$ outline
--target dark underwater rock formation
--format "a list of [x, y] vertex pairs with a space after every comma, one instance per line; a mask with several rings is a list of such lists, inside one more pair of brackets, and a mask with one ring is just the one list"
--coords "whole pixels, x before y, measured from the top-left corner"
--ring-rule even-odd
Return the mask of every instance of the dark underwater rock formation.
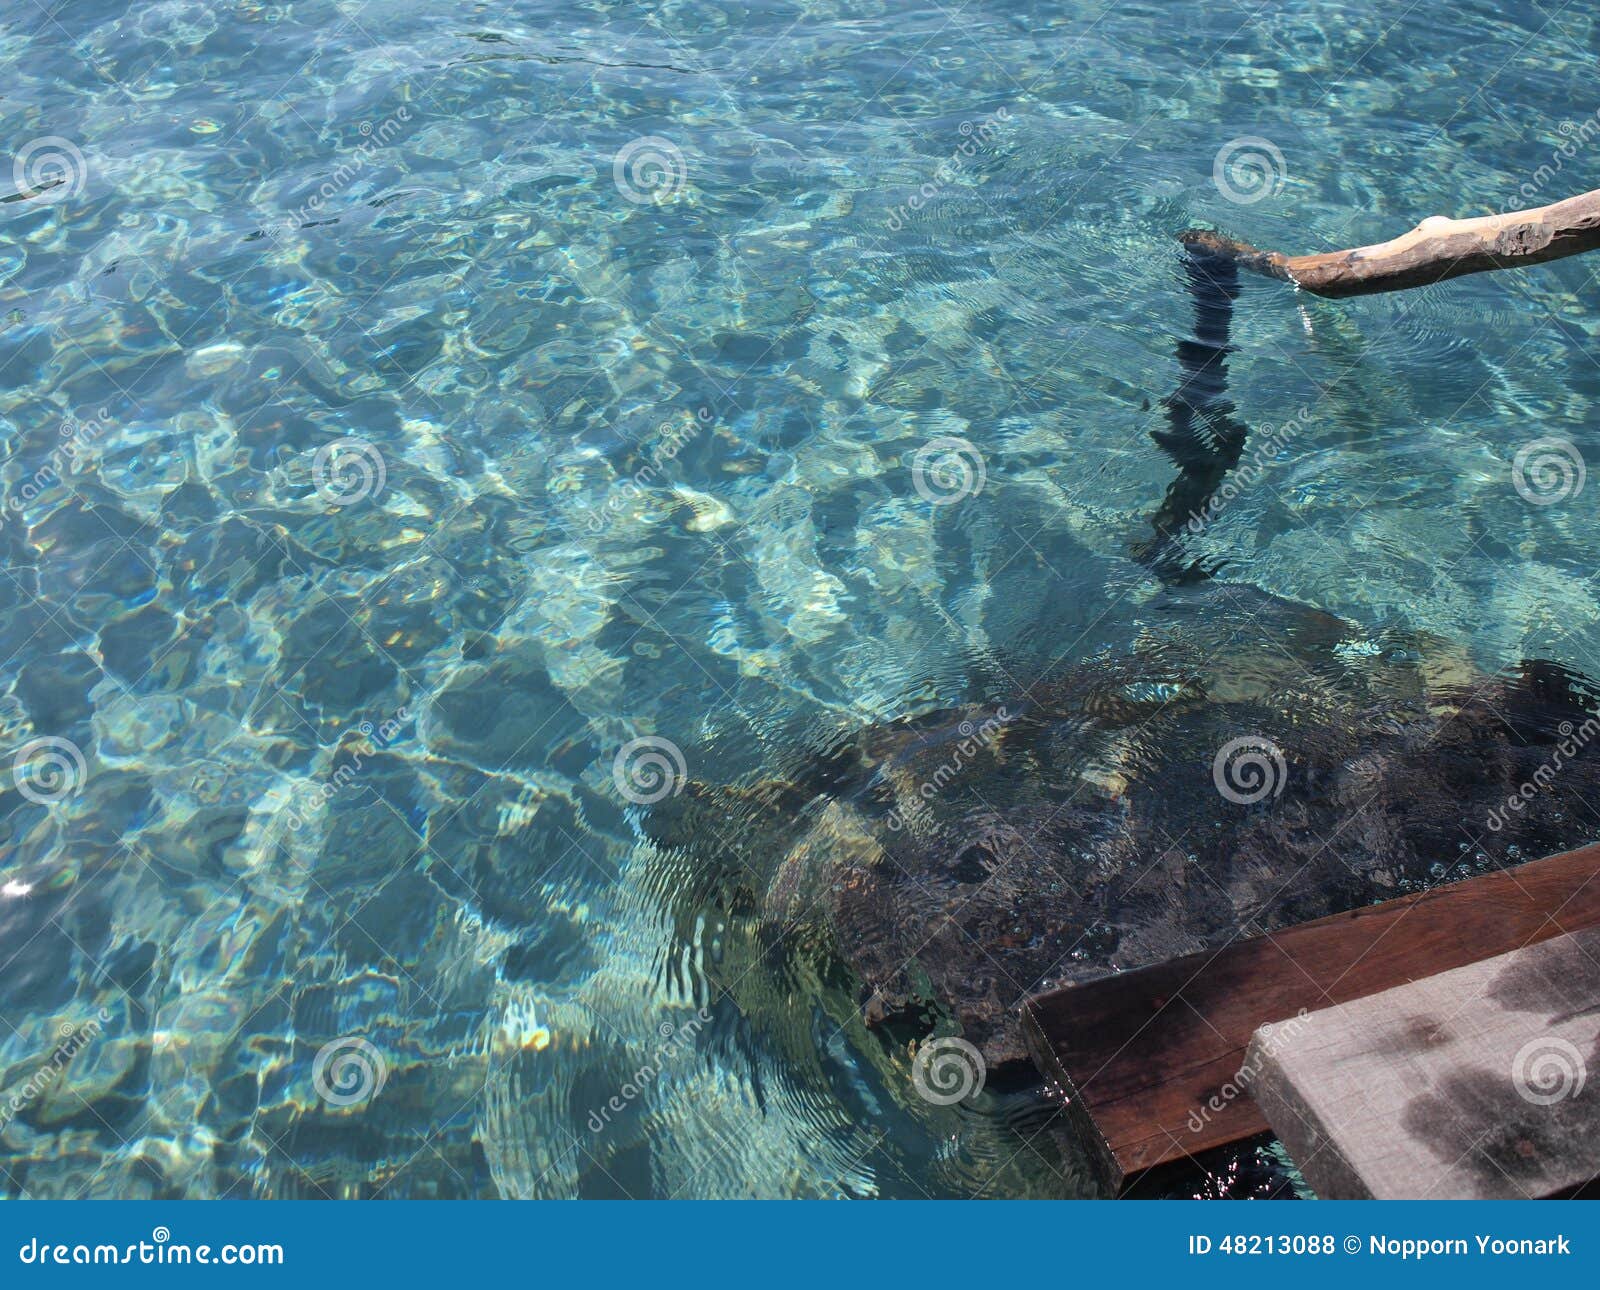
[[[1600, 760], [1583, 747], [1599, 730], [1590, 683], [1552, 663], [1529, 662], [1509, 676], [1486, 676], [1445, 643], [1424, 637], [1368, 639], [1348, 622], [1237, 586], [1213, 583], [1161, 594], [1124, 654], [1087, 661], [1015, 694], [875, 727], [811, 757], [785, 779], [725, 788], [696, 784], [653, 808], [647, 827], [663, 851], [663, 886], [689, 909], [716, 890], [724, 912], [753, 922], [772, 961], [809, 957], [810, 969], [784, 977], [846, 982], [865, 1028], [918, 1038], [943, 1022], [980, 1047], [991, 1072], [1026, 1062], [1016, 1023], [1018, 1004], [1039, 989], [1145, 964], [1582, 843], [1600, 831], [1584, 799], [1600, 801]], [[1525, 783], [1532, 787], [1521, 812], [1503, 809]]]

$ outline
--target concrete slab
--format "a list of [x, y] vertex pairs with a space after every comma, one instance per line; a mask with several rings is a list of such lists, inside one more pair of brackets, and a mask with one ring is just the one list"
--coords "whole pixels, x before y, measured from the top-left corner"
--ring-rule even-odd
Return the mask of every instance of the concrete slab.
[[1558, 937], [1280, 1023], [1254, 1035], [1244, 1064], [1249, 1092], [1313, 1188], [1326, 1198], [1511, 1198], [1551, 1196], [1600, 1176], [1600, 927]]

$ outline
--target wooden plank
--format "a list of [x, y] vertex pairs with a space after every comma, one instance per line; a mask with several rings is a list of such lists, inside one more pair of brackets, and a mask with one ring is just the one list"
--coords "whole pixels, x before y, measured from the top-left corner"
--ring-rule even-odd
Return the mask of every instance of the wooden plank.
[[1568, 932], [1600, 925], [1600, 844], [1419, 894], [1407, 896], [1128, 973], [1060, 989], [1031, 999], [1023, 1007], [1023, 1027], [1033, 1058], [1048, 1081], [1059, 1087], [1112, 1188], [1133, 1173], [1268, 1131], [1267, 1121], [1235, 1084], [1252, 1032], [1267, 1022], [1358, 998]]
[[1409, 232], [1384, 243], [1333, 252], [1294, 256], [1256, 248], [1205, 230], [1188, 230], [1179, 237], [1191, 250], [1224, 257], [1253, 272], [1287, 280], [1316, 295], [1337, 298], [1407, 289], [1474, 273], [1539, 264], [1600, 248], [1600, 193], [1600, 188], [1539, 208], [1465, 219], [1432, 216]]
[[1600, 1175], [1600, 927], [1559, 937], [1307, 1015], [1257, 1033], [1246, 1056], [1250, 1093], [1314, 1190], [1323, 1198], [1442, 1199], [1533, 1198], [1562, 1193]]

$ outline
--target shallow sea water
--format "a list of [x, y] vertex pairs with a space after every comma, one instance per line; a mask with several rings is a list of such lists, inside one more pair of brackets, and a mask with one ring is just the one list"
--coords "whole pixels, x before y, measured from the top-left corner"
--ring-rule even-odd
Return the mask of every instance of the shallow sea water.
[[[1135, 636], [1159, 582], [1134, 555], [1174, 469], [1152, 442], [1193, 318], [1173, 234], [1196, 223], [1293, 251], [1392, 237], [1422, 217], [1533, 204], [1600, 184], [1600, 23], [1582, 3], [662, 4], [10, 0], [0, 10], [1, 138], [18, 163], [0, 202], [0, 725], [10, 766], [0, 804], [0, 1190], [34, 1196], [1070, 1195], [1085, 1184], [1013, 1089], [942, 1107], [916, 1096], [906, 1052], [864, 1056], [823, 985], [778, 976], [757, 994], [727, 990], [717, 963], [738, 911], [674, 909], [615, 761], [636, 739], [669, 740], [695, 781], [753, 777], [842, 732], [964, 698], [978, 672], [1067, 669]], [[1189, 549], [1235, 581], [1384, 630], [1428, 631], [1491, 671], [1539, 656], [1600, 676], [1593, 490], [1535, 506], [1513, 487], [1518, 449], [1548, 437], [1600, 461], [1600, 283], [1586, 260], [1340, 305], [1249, 281], [1236, 307], [1229, 397], [1251, 428], [1299, 426]], [[968, 441], [982, 490], [940, 506], [916, 486], [915, 453], [941, 436]], [[1212, 175], [1220, 148], [1254, 136], [1282, 154], [1260, 201], [1230, 201]]]

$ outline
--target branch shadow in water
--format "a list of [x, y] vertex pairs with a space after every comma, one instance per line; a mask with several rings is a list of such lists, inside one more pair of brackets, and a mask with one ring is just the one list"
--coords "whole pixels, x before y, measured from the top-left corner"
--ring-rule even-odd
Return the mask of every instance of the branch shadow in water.
[[1240, 292], [1237, 266], [1231, 261], [1191, 249], [1186, 253], [1184, 266], [1195, 311], [1194, 335], [1179, 341], [1176, 352], [1181, 375], [1178, 388], [1165, 402], [1168, 428], [1151, 431], [1151, 438], [1180, 469], [1151, 520], [1153, 535], [1135, 545], [1134, 556], [1168, 585], [1187, 585], [1211, 579], [1223, 566], [1187, 558], [1181, 536], [1194, 523], [1199, 522], [1222, 481], [1240, 460], [1249, 431], [1237, 418], [1227, 390], [1227, 360], [1234, 301]]

